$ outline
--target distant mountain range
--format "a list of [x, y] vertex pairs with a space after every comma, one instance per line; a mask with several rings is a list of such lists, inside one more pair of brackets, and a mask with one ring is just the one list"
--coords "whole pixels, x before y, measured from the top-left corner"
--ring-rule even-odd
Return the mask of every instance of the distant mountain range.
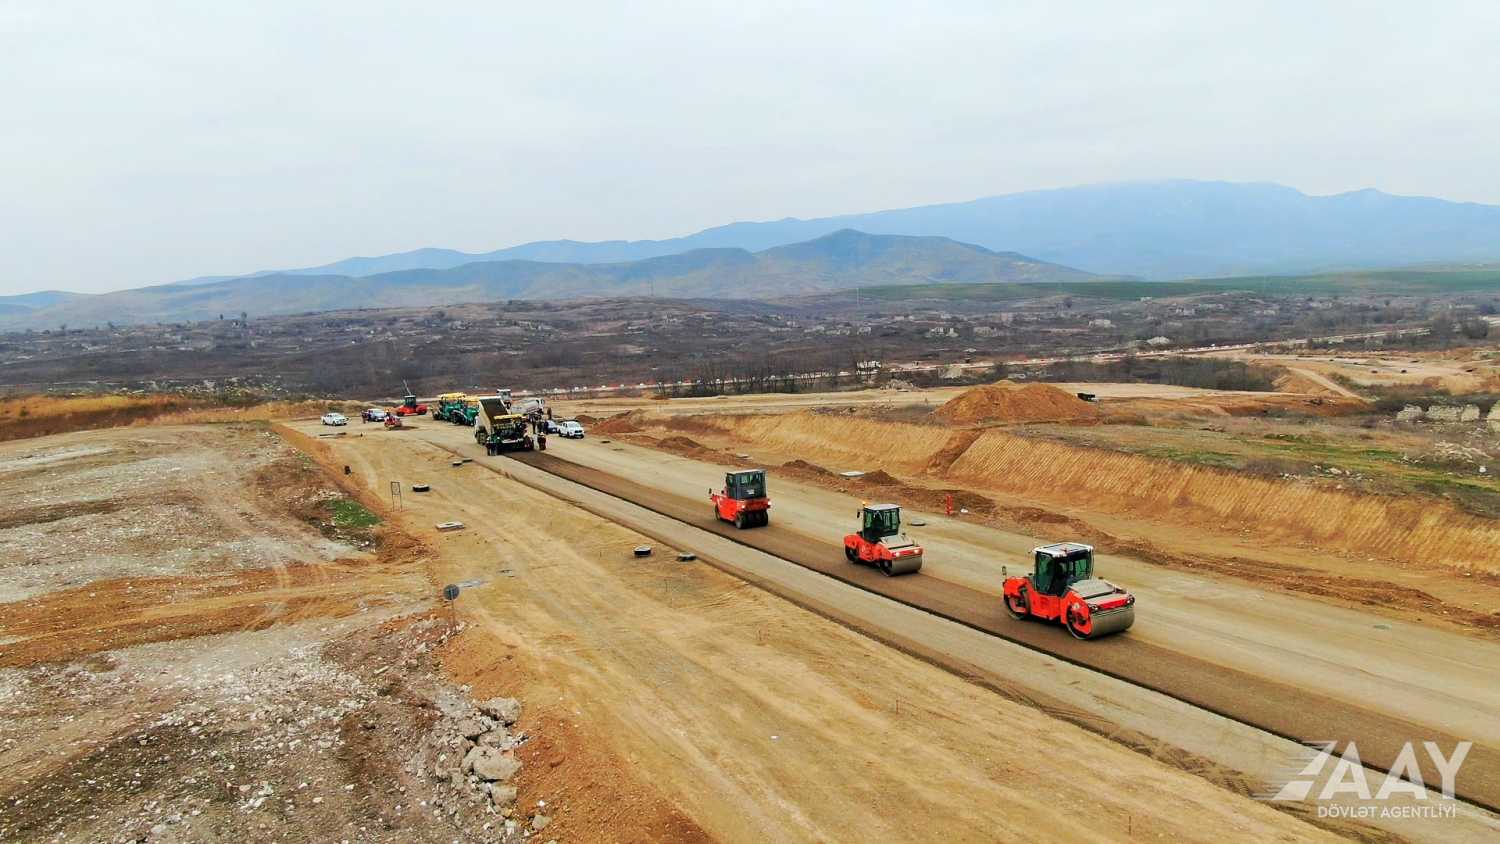
[[866, 285], [1081, 280], [1093, 273], [1154, 280], [1252, 275], [1280, 275], [1435, 264], [1500, 262], [1500, 206], [1396, 196], [1370, 190], [1320, 197], [1270, 183], [1167, 181], [1100, 185], [1019, 193], [970, 201], [824, 218], [735, 223], [664, 241], [541, 241], [480, 254], [433, 248], [382, 256], [351, 258], [318, 267], [263, 272], [241, 277], [213, 276], [91, 297], [52, 292], [0, 298], [0, 326], [46, 327], [68, 322], [179, 321], [247, 311], [254, 316], [335, 308], [428, 305], [503, 298], [550, 298], [644, 294], [764, 298]]
[[0, 317], [23, 315], [83, 296], [82, 294], [59, 291], [40, 291], [21, 295], [0, 296]]
[[1096, 275], [1011, 252], [998, 252], [940, 237], [873, 235], [845, 229], [807, 241], [753, 252], [736, 248], [708, 248], [620, 263], [559, 263], [524, 260], [479, 261], [441, 269], [406, 269], [369, 275], [276, 273], [224, 280], [204, 280], [64, 299], [49, 305], [0, 316], [0, 324], [11, 329], [137, 322], [177, 322], [238, 316], [242, 310], [255, 317], [336, 309], [423, 306], [498, 300], [640, 295], [752, 299], [781, 297], [871, 285], [897, 284], [1089, 281]]
[[667, 240], [583, 242], [567, 240], [541, 241], [484, 253], [431, 248], [383, 256], [352, 258], [317, 267], [277, 271], [281, 274], [365, 276], [402, 270], [450, 268], [470, 263], [509, 260], [583, 264], [627, 262], [703, 249], [738, 249], [757, 251], [816, 238], [846, 228], [872, 233], [945, 237], [995, 250], [1011, 250], [1043, 260], [1097, 273], [1133, 275], [1153, 280], [1243, 275], [1307, 273], [1328, 270], [1389, 267], [1431, 262], [1486, 262], [1500, 260], [1500, 206], [1390, 195], [1372, 189], [1330, 196], [1312, 196], [1278, 184], [1178, 181], [1109, 184], [1009, 194], [970, 201], [823, 218], [734, 223]]

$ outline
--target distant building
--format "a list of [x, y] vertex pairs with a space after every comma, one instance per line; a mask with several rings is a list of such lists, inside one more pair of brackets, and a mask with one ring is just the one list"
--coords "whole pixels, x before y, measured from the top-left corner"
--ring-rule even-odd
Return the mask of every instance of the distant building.
[[1159, 347], [1171, 345], [1173, 341], [1169, 338], [1165, 336], [1156, 336], [1147, 340], [1145, 344], [1156, 347]]

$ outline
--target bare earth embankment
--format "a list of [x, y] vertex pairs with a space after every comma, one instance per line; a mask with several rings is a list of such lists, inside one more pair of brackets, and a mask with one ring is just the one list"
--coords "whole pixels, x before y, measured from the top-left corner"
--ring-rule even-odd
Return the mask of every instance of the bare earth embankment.
[[[1060, 802], [1074, 823], [1102, 838], [1317, 840], [1332, 831], [1381, 837], [1359, 824], [1320, 822], [1247, 798], [1243, 782], [1165, 744], [1133, 742], [1105, 719], [977, 682], [706, 565], [677, 562], [668, 546], [641, 562], [630, 551], [648, 538], [610, 519], [506, 477], [504, 459], [455, 467], [449, 442], [472, 448], [463, 430], [422, 419], [404, 433], [357, 425], [332, 438], [317, 424], [138, 425], [0, 445], [0, 643], [0, 839], [197, 840], [231, 837], [416, 841], [552, 839], [598, 841], [993, 839], [1026, 831], [1053, 840]], [[850, 483], [826, 469], [867, 468], [866, 490], [939, 504], [950, 489], [982, 518], [1080, 530], [1107, 512], [1074, 514], [974, 482], [994, 470], [951, 474], [965, 459], [1002, 460], [987, 450], [1012, 433], [820, 414], [692, 416], [627, 417], [605, 425], [656, 449], [734, 464], [725, 449], [805, 456], [786, 473], [831, 490]], [[432, 600], [450, 582], [463, 590], [451, 609]], [[452, 519], [466, 529], [441, 533], [433, 525]], [[392, 480], [405, 490], [399, 506], [388, 497]]]
[[[1008, 404], [978, 388], [943, 407], [965, 424], [899, 421], [859, 412], [685, 414], [634, 410], [600, 422], [595, 431], [694, 457], [714, 456], [735, 463], [734, 454], [751, 453], [751, 463], [787, 466], [786, 471], [832, 488], [852, 488], [836, 471], [854, 469], [874, 474], [884, 485], [861, 479], [866, 491], [936, 509], [948, 495], [978, 518], [1096, 541], [1102, 547], [1172, 566], [1209, 571], [1336, 600], [1379, 606], [1406, 617], [1483, 629], [1500, 627], [1494, 601], [1500, 594], [1500, 522], [1431, 496], [1370, 493], [1338, 484], [1263, 475], [1035, 435], [1023, 423], [1064, 419], [1097, 427], [1101, 411], [1048, 385], [1031, 385], [1016, 391], [1051, 391], [1041, 412], [1018, 420], [1004, 417]], [[1139, 429], [1149, 440], [1152, 428], [1107, 423], [1100, 438]], [[1101, 413], [1137, 416], [1140, 404], [1127, 400]]]

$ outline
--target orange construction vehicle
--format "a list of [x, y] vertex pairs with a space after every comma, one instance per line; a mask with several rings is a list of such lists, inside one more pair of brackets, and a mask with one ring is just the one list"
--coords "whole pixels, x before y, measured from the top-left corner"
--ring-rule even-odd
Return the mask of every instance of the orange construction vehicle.
[[1082, 543], [1063, 542], [1038, 547], [1033, 551], [1035, 568], [1032, 574], [1004, 578], [1003, 590], [1005, 610], [1014, 618], [1059, 621], [1078, 639], [1090, 639], [1124, 631], [1133, 625], [1135, 598], [1129, 592], [1107, 581], [1093, 577], [1093, 547]]
[[403, 387], [405, 391], [402, 404], [390, 411], [398, 416], [423, 415], [428, 414], [428, 406], [424, 403], [420, 403], [415, 395], [410, 390], [405, 381], [403, 381]]
[[876, 565], [887, 576], [917, 572], [923, 563], [923, 548], [901, 532], [900, 507], [894, 504], [864, 505], [858, 515], [862, 520], [859, 532], [847, 535], [844, 540], [846, 558], [852, 563]]
[[768, 526], [770, 502], [768, 495], [764, 470], [754, 469], [726, 473], [724, 487], [719, 493], [710, 490], [709, 497], [713, 503], [715, 519], [732, 522], [737, 528]]

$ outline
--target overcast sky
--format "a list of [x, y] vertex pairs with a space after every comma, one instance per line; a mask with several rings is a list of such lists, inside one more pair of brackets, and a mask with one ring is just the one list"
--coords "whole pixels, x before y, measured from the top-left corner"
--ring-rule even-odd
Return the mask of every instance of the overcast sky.
[[875, 210], [1082, 183], [1178, 177], [1281, 182], [1315, 194], [1364, 188], [1500, 204], [1500, 49], [1500, 2], [1170, 3], [824, 2], [624, 3], [155, 3], [0, 2], [0, 294], [51, 288], [96, 292], [203, 275], [303, 266], [432, 245], [480, 252], [536, 239], [660, 238], [732, 221]]

